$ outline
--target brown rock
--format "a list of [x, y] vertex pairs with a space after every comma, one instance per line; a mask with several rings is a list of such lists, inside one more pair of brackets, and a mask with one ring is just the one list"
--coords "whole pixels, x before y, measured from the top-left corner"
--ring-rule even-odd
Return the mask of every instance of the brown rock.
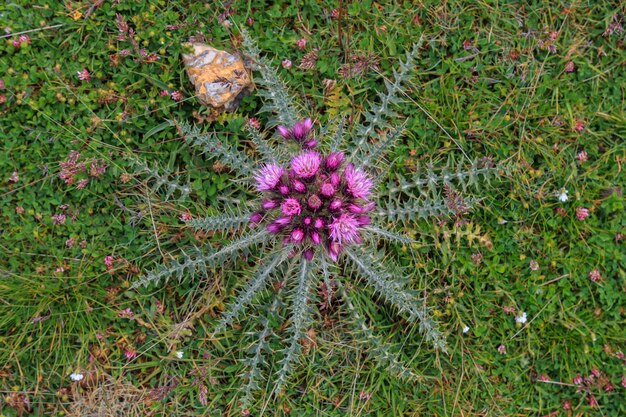
[[243, 60], [239, 57], [201, 43], [190, 43], [194, 50], [193, 54], [183, 54], [183, 58], [189, 78], [194, 85], [198, 99], [205, 105], [218, 110], [232, 111], [237, 108], [240, 100], [252, 90], [252, 82], [251, 77], [244, 65]]

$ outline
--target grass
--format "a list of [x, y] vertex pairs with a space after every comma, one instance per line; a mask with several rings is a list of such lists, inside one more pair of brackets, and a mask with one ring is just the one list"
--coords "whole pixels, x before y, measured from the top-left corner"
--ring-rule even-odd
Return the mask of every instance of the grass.
[[[615, 23], [626, 14], [620, 2], [474, 2], [283, 2], [271, 5], [255, 0], [219, 4], [183, 1], [33, 3], [20, 0], [0, 6], [0, 21], [14, 33], [29, 31], [30, 41], [14, 47], [15, 34], [0, 38], [1, 105], [0, 126], [5, 151], [0, 154], [1, 203], [0, 282], [0, 415], [86, 415], [106, 398], [118, 398], [106, 406], [120, 415], [240, 415], [237, 390], [242, 384], [242, 362], [259, 309], [217, 341], [208, 337], [224, 305], [241, 284], [232, 279], [235, 271], [221, 271], [158, 289], [127, 291], [132, 282], [157, 263], [172, 262], [182, 244], [217, 245], [222, 237], [190, 232], [178, 218], [187, 210], [194, 214], [210, 212], [221, 200], [239, 192], [225, 169], [193, 151], [165, 120], [195, 120], [233, 144], [243, 139], [239, 132], [248, 117], [255, 117], [261, 105], [254, 93], [243, 101], [238, 111], [212, 119], [197, 101], [181, 65], [182, 42], [200, 34], [217, 47], [235, 51], [241, 42], [236, 29], [219, 23], [225, 19], [247, 27], [267, 57], [278, 67], [285, 58], [293, 61], [293, 68], [280, 73], [310, 114], [325, 120], [347, 111], [355, 119], [380, 90], [404, 52], [423, 34], [427, 42], [399, 113], [408, 119], [406, 139], [394, 152], [396, 173], [406, 174], [430, 162], [488, 156], [511, 167], [511, 175], [480, 190], [481, 204], [461, 227], [447, 218], [439, 222], [418, 221], [407, 233], [420, 242], [413, 254], [397, 249], [405, 266], [414, 266], [413, 286], [426, 292], [447, 335], [449, 353], [437, 353], [422, 343], [416, 328], [373, 301], [367, 289], [357, 301], [372, 322], [385, 323], [374, 331], [392, 344], [423, 380], [407, 385], [376, 367], [346, 323], [348, 312], [337, 304], [318, 318], [303, 342], [305, 353], [282, 396], [270, 398], [271, 386], [264, 386], [251, 415], [510, 416], [579, 415], [613, 416], [626, 413], [624, 380], [626, 264], [623, 166], [626, 161], [625, 39]], [[194, 190], [188, 200], [177, 195], [166, 201], [130, 163], [129, 154], [181, 176]], [[119, 37], [116, 13], [135, 29], [140, 47], [160, 58], [151, 64], [136, 54], [118, 56], [133, 44]], [[355, 77], [342, 78], [339, 68], [373, 52], [378, 65]], [[80, 153], [74, 184], [67, 184], [58, 177], [73, 150]], [[320, 48], [315, 68], [307, 71], [297, 68], [304, 54]], [[162, 90], [183, 92], [181, 103], [161, 94]], [[572, 380], [579, 374], [586, 378], [597, 370], [600, 374], [578, 386]], [[591, 215], [579, 221], [575, 209], [587, 208]], [[81, 82], [76, 72], [87, 69], [92, 77]], [[80, 383], [70, 380], [72, 372], [86, 375]], [[568, 202], [557, 200], [562, 188], [568, 190]], [[597, 268], [602, 280], [592, 281], [588, 274]], [[301, 52], [295, 42], [302, 37], [308, 44]], [[340, 19], [331, 16], [333, 8], [341, 8]], [[91, 176], [93, 165], [107, 167]], [[76, 188], [81, 179], [89, 180], [83, 189]], [[527, 323], [515, 320], [524, 311]], [[576, 156], [585, 150], [587, 161]]]

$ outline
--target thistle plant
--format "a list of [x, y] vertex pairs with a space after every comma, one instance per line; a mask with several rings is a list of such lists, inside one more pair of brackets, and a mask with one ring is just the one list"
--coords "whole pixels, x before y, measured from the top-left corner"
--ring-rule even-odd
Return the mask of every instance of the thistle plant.
[[[419, 379], [419, 375], [402, 361], [372, 330], [354, 301], [355, 288], [368, 285], [404, 318], [417, 323], [422, 334], [435, 348], [446, 351], [444, 336], [430, 315], [424, 299], [403, 277], [406, 273], [385, 251], [382, 242], [397, 243], [408, 247], [417, 242], [387, 226], [411, 222], [425, 216], [464, 215], [476, 200], [461, 200], [455, 188], [466, 188], [494, 173], [494, 167], [487, 161], [475, 161], [465, 169], [461, 163], [438, 171], [429, 166], [423, 176], [386, 178], [389, 166], [384, 156], [402, 136], [405, 122], [393, 127], [389, 121], [400, 118], [391, 108], [399, 99], [422, 43], [415, 44], [390, 81], [385, 81], [387, 90], [353, 129], [348, 129], [343, 119], [318, 128], [312, 118], [300, 116], [280, 78], [244, 31], [244, 47], [258, 75], [259, 96], [265, 99], [262, 111], [269, 115], [269, 128], [263, 133], [250, 123], [246, 132], [256, 149], [246, 152], [219, 140], [213, 133], [203, 133], [196, 127], [183, 122], [175, 123], [189, 143], [229, 166], [239, 182], [248, 186], [248, 193], [236, 208], [226, 206], [221, 214], [190, 220], [186, 225], [197, 230], [222, 231], [233, 239], [219, 248], [198, 248], [178, 261], [149, 272], [135, 283], [135, 287], [173, 278], [192, 278], [210, 270], [226, 268], [244, 252], [257, 256], [257, 265], [226, 310], [213, 331], [214, 337], [235, 323], [251, 304], [266, 301], [264, 312], [259, 318], [255, 342], [251, 346], [241, 390], [243, 408], [247, 407], [262, 380], [272, 380], [275, 392], [281, 392], [302, 348], [301, 342], [313, 318], [318, 286], [335, 289], [362, 342], [367, 343], [373, 356], [394, 374], [406, 379]], [[275, 353], [279, 359], [276, 375], [267, 375], [270, 339], [283, 336], [274, 323], [284, 305], [289, 305], [288, 329], [283, 351]]]

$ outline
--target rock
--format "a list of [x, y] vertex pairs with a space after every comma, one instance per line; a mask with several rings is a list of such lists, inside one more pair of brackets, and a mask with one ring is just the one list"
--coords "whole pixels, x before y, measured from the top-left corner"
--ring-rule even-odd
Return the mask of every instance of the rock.
[[252, 90], [252, 82], [250, 74], [245, 67], [242, 59], [225, 51], [219, 50], [203, 43], [190, 43], [194, 50], [193, 54], [182, 54], [188, 76], [195, 87], [196, 94], [201, 103], [217, 110], [231, 111], [237, 108], [240, 100]]

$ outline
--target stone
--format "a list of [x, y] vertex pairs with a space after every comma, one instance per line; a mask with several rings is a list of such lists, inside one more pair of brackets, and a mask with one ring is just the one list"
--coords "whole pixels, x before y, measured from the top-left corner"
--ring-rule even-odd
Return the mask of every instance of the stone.
[[202, 43], [189, 43], [193, 50], [193, 54], [182, 54], [189, 80], [194, 84], [197, 96], [201, 103], [218, 111], [232, 111], [237, 108], [241, 99], [253, 90], [252, 79], [241, 58], [237, 56]]

